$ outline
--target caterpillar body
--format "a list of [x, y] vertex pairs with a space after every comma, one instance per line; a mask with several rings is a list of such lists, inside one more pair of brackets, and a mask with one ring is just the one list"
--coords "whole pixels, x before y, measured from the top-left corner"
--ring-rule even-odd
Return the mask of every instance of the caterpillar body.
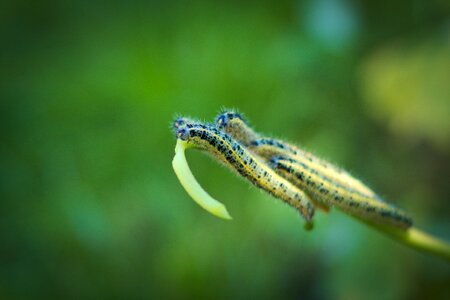
[[282, 156], [291, 157], [308, 165], [312, 165], [323, 174], [331, 177], [336, 181], [343, 185], [371, 196], [376, 195], [373, 191], [361, 182], [342, 169], [326, 161], [319, 158], [314, 155], [287, 142], [261, 136], [250, 127], [240, 114], [233, 112], [225, 112], [216, 118], [216, 126], [259, 155], [268, 160], [274, 156]]
[[335, 206], [344, 211], [352, 215], [371, 222], [387, 224], [406, 229], [412, 225], [411, 219], [402, 211], [394, 206], [365, 195], [348, 189], [320, 175], [318, 172], [299, 162], [288, 158], [279, 157], [275, 157], [271, 160], [274, 169], [297, 186], [300, 187], [315, 199], [321, 199], [326, 205]]
[[312, 200], [326, 206], [335, 206], [348, 213], [363, 220], [376, 223], [387, 224], [406, 229], [412, 225], [412, 220], [403, 211], [392, 205], [385, 202], [368, 187], [345, 171], [323, 160], [316, 157], [312, 154], [286, 142], [263, 137], [254, 131], [245, 121], [242, 116], [234, 112], [225, 112], [216, 119], [216, 126], [246, 147], [251, 152], [267, 161], [276, 172], [291, 182], [300, 189], [305, 191]]
[[312, 220], [314, 213], [314, 206], [311, 200], [305, 193], [290, 182], [275, 172], [268, 164], [252, 153], [228, 135], [211, 125], [204, 124], [184, 118], [180, 118], [175, 121], [174, 126], [177, 138], [186, 142], [196, 148], [206, 151], [230, 167], [253, 184], [267, 192], [273, 196], [282, 200], [291, 206], [298, 210], [308, 224], [312, 224]]

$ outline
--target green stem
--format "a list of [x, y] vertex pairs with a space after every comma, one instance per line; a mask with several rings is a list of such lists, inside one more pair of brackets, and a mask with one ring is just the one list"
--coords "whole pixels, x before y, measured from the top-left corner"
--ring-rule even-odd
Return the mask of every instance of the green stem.
[[450, 262], [450, 244], [445, 241], [435, 237], [415, 227], [412, 227], [407, 230], [404, 230], [383, 225], [375, 224], [363, 221], [365, 223], [379, 231], [383, 232], [392, 238], [412, 248], [435, 255], [439, 256]]

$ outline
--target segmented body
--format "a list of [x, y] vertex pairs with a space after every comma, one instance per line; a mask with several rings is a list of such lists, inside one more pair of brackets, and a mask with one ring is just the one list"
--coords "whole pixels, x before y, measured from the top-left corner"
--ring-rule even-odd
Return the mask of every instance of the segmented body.
[[377, 195], [371, 189], [342, 169], [326, 161], [315, 156], [314, 155], [287, 142], [265, 137], [255, 132], [247, 123], [240, 114], [232, 112], [227, 112], [220, 115], [216, 120], [217, 127], [260, 156], [268, 160], [274, 156], [282, 156], [289, 157], [312, 167], [313, 167], [323, 174], [331, 178], [340, 184], [344, 185], [350, 189], [363, 193], [369, 196], [373, 196]]
[[228, 112], [219, 116], [216, 121], [216, 126], [244, 145], [253, 153], [272, 163], [272, 168], [299, 188], [305, 191], [314, 201], [326, 206], [335, 206], [352, 215], [371, 222], [387, 224], [402, 228], [409, 228], [412, 224], [412, 220], [401, 210], [385, 202], [369, 188], [343, 170], [291, 144], [281, 141], [263, 137], [251, 129], [239, 114]]
[[411, 219], [401, 210], [393, 206], [358, 192], [352, 191], [343, 186], [338, 184], [323, 176], [318, 172], [299, 162], [288, 158], [278, 157], [273, 157], [272, 162], [273, 168], [276, 170], [291, 182], [305, 191], [310, 195], [313, 195], [314, 199], [321, 199], [322, 202], [330, 206], [335, 206], [354, 216], [373, 222], [378, 223], [387, 224], [402, 228], [409, 228], [412, 224]]
[[324, 176], [329, 178], [338, 184], [345, 186], [348, 190], [360, 193], [371, 197], [380, 198], [372, 190], [343, 170], [321, 159], [306, 151], [300, 149], [285, 142], [268, 138], [263, 138], [252, 141], [249, 147], [252, 151], [265, 158], [268, 159], [275, 156], [283, 156], [288, 157], [305, 165], [315, 169], [318, 172]]
[[205, 150], [232, 168], [252, 183], [275, 197], [279, 198], [298, 210], [307, 222], [311, 224], [314, 213], [314, 207], [307, 195], [290, 182], [278, 174], [266, 163], [250, 152], [244, 147], [233, 139], [227, 134], [217, 129], [213, 126], [197, 123], [187, 119], [179, 120], [175, 122], [176, 133], [177, 137], [187, 142], [197, 148]]

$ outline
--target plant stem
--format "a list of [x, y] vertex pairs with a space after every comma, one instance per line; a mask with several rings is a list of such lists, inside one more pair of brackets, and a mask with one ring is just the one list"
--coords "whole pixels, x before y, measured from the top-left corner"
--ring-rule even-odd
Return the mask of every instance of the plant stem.
[[415, 227], [412, 227], [407, 230], [404, 230], [383, 225], [370, 223], [362, 220], [360, 220], [379, 231], [383, 232], [392, 238], [412, 248], [435, 255], [439, 256], [450, 262], [450, 244], [447, 242], [431, 235]]

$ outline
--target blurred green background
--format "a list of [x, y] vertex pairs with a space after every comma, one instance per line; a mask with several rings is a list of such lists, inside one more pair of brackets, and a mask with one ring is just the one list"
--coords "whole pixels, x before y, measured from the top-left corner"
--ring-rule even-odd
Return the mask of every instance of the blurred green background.
[[386, 198], [409, 211], [418, 226], [450, 241], [450, 36], [449, 1], [354, 1], [332, 0], [304, 1], [108, 1], [35, 1], [20, 0], [0, 3], [0, 119], [1, 129], [0, 299], [257, 299], [450, 299], [450, 264], [405, 247], [338, 212], [317, 213], [315, 230], [306, 233], [298, 213], [253, 187], [198, 151], [188, 151], [188, 159], [197, 178], [211, 194], [225, 203], [235, 219], [229, 223], [213, 217], [192, 202], [175, 177], [171, 165], [175, 140], [169, 125], [177, 114], [211, 121], [222, 107], [238, 108], [259, 131], [290, 140], [350, 170]]

